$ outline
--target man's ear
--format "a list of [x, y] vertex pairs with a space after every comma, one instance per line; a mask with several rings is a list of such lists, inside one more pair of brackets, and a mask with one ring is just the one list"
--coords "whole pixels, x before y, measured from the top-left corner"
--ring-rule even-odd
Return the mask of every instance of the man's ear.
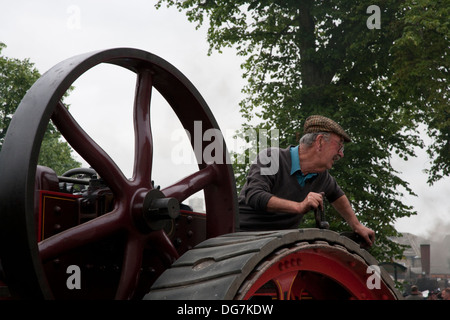
[[316, 144], [319, 151], [321, 150], [322, 146], [323, 138], [323, 134], [322, 136], [321, 134], [317, 136], [316, 140]]

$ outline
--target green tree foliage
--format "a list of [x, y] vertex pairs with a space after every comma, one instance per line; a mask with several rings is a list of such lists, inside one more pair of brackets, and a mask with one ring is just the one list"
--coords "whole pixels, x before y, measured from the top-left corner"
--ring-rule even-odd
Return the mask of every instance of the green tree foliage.
[[[16, 109], [27, 91], [40, 76], [39, 72], [28, 59], [23, 60], [8, 58], [1, 55], [1, 51], [7, 46], [0, 42], [0, 151], [4, 140], [9, 124]], [[81, 163], [74, 160], [71, 154], [71, 149], [66, 142], [61, 141], [61, 135], [53, 125], [49, 122], [41, 147], [38, 164], [52, 168], [57, 174], [61, 174], [72, 168], [80, 167]]]
[[405, 9], [403, 21], [403, 32], [401, 37], [396, 40], [392, 48], [394, 74], [392, 78], [393, 87], [400, 98], [410, 105], [410, 110], [405, 108], [409, 113], [427, 124], [428, 135], [433, 141], [427, 150], [432, 161], [431, 168], [427, 171], [429, 176], [427, 181], [431, 184], [450, 174], [450, 118], [449, 99], [450, 94], [449, 79], [450, 57], [449, 53], [450, 19], [450, 5], [448, 1], [419, 0], [409, 0], [404, 4]]
[[[398, 235], [392, 223], [397, 219], [415, 214], [414, 209], [402, 202], [403, 193], [414, 194], [407, 182], [401, 179], [391, 163], [394, 153], [406, 160], [415, 154], [415, 147], [425, 147], [417, 127], [425, 123], [429, 134], [437, 142], [427, 149], [433, 160], [429, 181], [433, 182], [449, 173], [449, 143], [450, 139], [448, 105], [448, 2], [429, 0], [391, 0], [377, 1], [379, 15], [371, 16], [375, 12], [367, 10], [374, 1], [252, 0], [160, 0], [157, 5], [176, 6], [179, 11], [185, 11], [188, 19], [199, 27], [208, 22], [207, 39], [210, 45], [210, 52], [228, 47], [235, 48], [238, 55], [246, 58], [242, 66], [243, 76], [248, 81], [243, 90], [245, 97], [241, 104], [241, 112], [246, 121], [241, 134], [254, 123], [253, 127], [265, 129], [278, 128], [280, 132], [280, 145], [297, 144], [305, 118], [312, 114], [321, 114], [336, 120], [352, 135], [353, 143], [346, 145], [345, 156], [331, 171], [350, 199], [361, 221], [377, 232], [377, 243], [371, 253], [382, 261], [402, 256], [402, 248], [389, 240], [390, 236]], [[333, 213], [331, 227], [336, 230], [343, 230], [347, 226]], [[235, 166], [238, 181], [242, 182], [246, 172], [245, 166]], [[368, 28], [368, 18], [380, 20], [379, 28]]]

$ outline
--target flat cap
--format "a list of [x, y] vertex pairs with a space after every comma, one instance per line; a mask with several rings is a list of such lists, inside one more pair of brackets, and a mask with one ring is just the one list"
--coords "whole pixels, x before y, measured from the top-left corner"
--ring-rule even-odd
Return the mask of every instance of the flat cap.
[[307, 118], [304, 125], [304, 134], [310, 133], [323, 132], [329, 132], [334, 133], [342, 137], [346, 143], [351, 141], [351, 140], [348, 134], [344, 131], [342, 127], [334, 121], [326, 117], [318, 115], [312, 115]]

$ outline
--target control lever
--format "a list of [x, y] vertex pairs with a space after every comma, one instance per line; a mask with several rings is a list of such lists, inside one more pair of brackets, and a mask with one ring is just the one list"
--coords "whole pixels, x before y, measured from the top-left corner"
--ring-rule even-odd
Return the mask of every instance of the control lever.
[[[316, 227], [320, 229], [329, 229], [329, 224], [326, 220], [325, 217], [325, 213], [323, 209], [323, 205], [322, 204], [322, 209], [320, 206], [315, 209], [314, 212], [316, 224]], [[324, 197], [324, 192], [321, 192], [322, 197]]]

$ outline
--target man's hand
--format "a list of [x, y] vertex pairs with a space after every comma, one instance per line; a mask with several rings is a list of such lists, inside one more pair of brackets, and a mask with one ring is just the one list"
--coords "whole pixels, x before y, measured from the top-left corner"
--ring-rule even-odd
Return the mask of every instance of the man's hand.
[[313, 210], [318, 208], [320, 207], [322, 211], [323, 209], [323, 197], [322, 193], [320, 193], [310, 192], [306, 197], [301, 203], [303, 207], [303, 213], [305, 214], [311, 210]]
[[375, 232], [371, 229], [366, 227], [360, 223], [355, 214], [353, 210], [347, 197], [343, 195], [332, 203], [334, 207], [338, 212], [346, 221], [355, 233], [357, 233], [366, 243], [368, 247], [372, 246], [375, 240]]
[[372, 246], [375, 240], [375, 232], [371, 229], [361, 224], [359, 224], [354, 228], [354, 232], [356, 233], [363, 238], [366, 243], [367, 246], [370, 247]]
[[274, 196], [269, 199], [266, 209], [269, 212], [280, 212], [298, 214], [304, 214], [319, 207], [323, 210], [323, 197], [321, 193], [310, 192], [302, 202], [298, 202], [284, 199]]

